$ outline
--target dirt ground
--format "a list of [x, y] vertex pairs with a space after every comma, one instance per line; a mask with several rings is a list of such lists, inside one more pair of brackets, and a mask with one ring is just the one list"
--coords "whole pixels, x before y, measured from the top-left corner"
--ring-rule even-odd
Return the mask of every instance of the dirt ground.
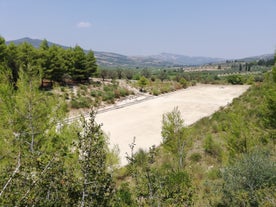
[[120, 150], [121, 165], [127, 164], [126, 153], [130, 154], [130, 150], [129, 146], [132, 142], [134, 136], [136, 139], [135, 144], [135, 152], [140, 148], [147, 149], [153, 145], [158, 146], [162, 140], [161, 134], [162, 120], [162, 114], [172, 111], [174, 107], [178, 107], [181, 112], [185, 125], [189, 125], [204, 117], [209, 116], [220, 108], [232, 102], [233, 98], [238, 97], [250, 87], [246, 85], [198, 85], [189, 88], [160, 96], [134, 104], [120, 108], [100, 113], [96, 116], [96, 121], [103, 124], [102, 128], [109, 137], [111, 147], [117, 145]]

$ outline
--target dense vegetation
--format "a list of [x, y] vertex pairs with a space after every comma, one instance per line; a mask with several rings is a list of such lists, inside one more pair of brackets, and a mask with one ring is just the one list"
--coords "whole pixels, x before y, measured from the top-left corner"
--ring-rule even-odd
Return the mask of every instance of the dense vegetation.
[[15, 83], [18, 78], [20, 69], [30, 74], [36, 74], [40, 73], [42, 80], [46, 79], [49, 81], [53, 81], [63, 83], [70, 81], [83, 82], [88, 81], [92, 74], [96, 72], [97, 69], [96, 60], [92, 51], [85, 53], [83, 49], [79, 46], [75, 46], [74, 48], [64, 49], [61, 47], [55, 45], [49, 46], [47, 40], [44, 40], [41, 44], [39, 48], [35, 48], [30, 44], [25, 42], [16, 46], [15, 44], [11, 43], [7, 46], [4, 39], [0, 37], [0, 62], [2, 66], [11, 70], [12, 74], [12, 78]]
[[[276, 157], [275, 148], [276, 85], [271, 74], [267, 74], [264, 83], [255, 83], [242, 97], [235, 99], [230, 106], [217, 112], [211, 117], [205, 118], [190, 127], [184, 127], [180, 114], [176, 107], [173, 111], [164, 115], [162, 131], [163, 143], [159, 148], [151, 147], [147, 153], [142, 150], [129, 157], [129, 165], [125, 172], [120, 172], [120, 194], [125, 202], [121, 206], [191, 206], [275, 206], [276, 202], [276, 170], [275, 161]], [[275, 73], [276, 68], [272, 71]]]
[[[134, 154], [135, 140], [129, 145], [133, 152], [127, 156], [129, 163], [126, 167], [118, 168], [117, 149], [107, 148], [108, 139], [101, 130], [101, 126], [95, 122], [95, 114], [92, 109], [89, 120], [82, 119], [78, 122], [69, 125], [65, 123], [66, 105], [62, 95], [41, 91], [41, 74], [49, 80], [60, 81], [51, 77], [41, 61], [42, 59], [31, 56], [31, 51], [39, 52], [43, 48], [35, 49], [25, 44], [18, 46], [12, 45], [6, 46], [2, 38], [0, 46], [0, 150], [0, 206], [199, 206], [276, 206], [276, 168], [275, 164], [276, 118], [276, 65], [270, 73], [265, 73], [261, 82], [251, 78], [252, 87], [242, 96], [234, 100], [232, 104], [209, 117], [204, 118], [190, 127], [186, 127], [177, 108], [163, 115], [162, 137], [164, 141], [160, 147], [152, 146], [148, 151], [142, 150]], [[170, 71], [161, 71], [157, 72], [159, 81], [154, 74], [150, 75], [145, 71], [139, 73], [137, 84], [141, 90], [150, 90], [153, 85], [170, 79]], [[78, 61], [73, 61], [76, 65], [66, 69], [72, 79], [80, 82], [86, 81], [89, 76], [80, 69]], [[112, 97], [121, 92], [114, 81], [112, 85], [103, 85], [103, 90]], [[186, 87], [187, 81], [193, 81], [181, 71], [174, 76], [180, 87]], [[83, 61], [83, 54], [78, 46], [73, 57]], [[97, 90], [90, 90], [91, 96], [96, 99], [100, 97]], [[231, 77], [226, 80], [239, 81], [238, 77]], [[86, 85], [81, 85], [83, 91], [89, 90]], [[11, 51], [16, 52], [13, 57]]]

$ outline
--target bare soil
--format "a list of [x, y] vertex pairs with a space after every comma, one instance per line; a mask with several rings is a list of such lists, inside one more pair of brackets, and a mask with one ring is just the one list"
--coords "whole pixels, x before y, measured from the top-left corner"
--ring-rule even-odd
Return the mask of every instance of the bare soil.
[[151, 146], [154, 145], [158, 146], [162, 141], [161, 133], [162, 121], [162, 115], [173, 110], [174, 107], [178, 107], [181, 113], [185, 123], [185, 125], [189, 125], [204, 117], [209, 116], [223, 106], [226, 106], [232, 102], [233, 98], [238, 97], [247, 90], [250, 86], [246, 85], [203, 85], [201, 84], [171, 93], [130, 104], [114, 109], [99, 112], [96, 118], [97, 122], [103, 124], [103, 129], [110, 139], [110, 146], [118, 145], [120, 152], [121, 165], [127, 164], [126, 153], [130, 154], [130, 150], [129, 146], [132, 142], [134, 136], [136, 139], [135, 144], [135, 152], [140, 148], [147, 149]]

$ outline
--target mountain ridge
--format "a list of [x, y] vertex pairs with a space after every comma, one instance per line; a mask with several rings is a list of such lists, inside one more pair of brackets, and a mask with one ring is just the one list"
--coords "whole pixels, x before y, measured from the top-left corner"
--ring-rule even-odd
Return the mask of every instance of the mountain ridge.
[[[94, 51], [94, 54], [97, 60], [97, 65], [105, 67], [132, 67], [130, 68], [137, 67], [165, 67], [179, 65], [200, 65], [212, 63], [217, 63], [225, 61], [227, 59], [219, 58], [215, 58], [199, 56], [190, 56], [177, 54], [169, 53], [164, 52], [156, 55], [140, 56], [129, 56], [116, 53], [112, 52], [98, 51]], [[17, 45], [26, 42], [32, 44], [37, 49], [43, 40], [39, 39], [33, 39], [29, 37], [25, 37], [20, 39], [7, 41], [7, 44], [10, 44], [12, 42]], [[243, 60], [262, 59], [259, 57], [273, 58], [274, 54], [268, 54], [264, 55], [243, 58], [239, 60]], [[48, 41], [49, 46], [56, 45], [66, 49], [70, 48], [70, 47]], [[85, 50], [86, 53], [89, 50]]]

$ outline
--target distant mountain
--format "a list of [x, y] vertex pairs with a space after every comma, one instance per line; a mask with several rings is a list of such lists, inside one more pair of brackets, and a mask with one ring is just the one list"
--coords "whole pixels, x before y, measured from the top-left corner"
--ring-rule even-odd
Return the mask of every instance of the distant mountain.
[[162, 54], [152, 56], [150, 57], [157, 59], [176, 64], [183, 65], [199, 65], [209, 63], [220, 62], [225, 60], [221, 58], [201, 57], [194, 57], [183, 55], [174, 54], [166, 53], [160, 53]]
[[[37, 39], [33, 39], [28, 37], [24, 37], [26, 38], [23, 38], [15, 40], [8, 41], [5, 43], [10, 44], [12, 42], [16, 45], [26, 42], [32, 44], [34, 47], [38, 48], [43, 40]], [[54, 45], [56, 45], [66, 49], [69, 48], [69, 47], [61, 45], [51, 42], [48, 41], [49, 46]]]
[[238, 60], [240, 61], [249, 62], [261, 60], [269, 60], [274, 59], [274, 54], [265, 54], [263, 55], [248, 57], [240, 59]]
[[[162, 67], [180, 65], [199, 65], [211, 63], [216, 63], [225, 61], [225, 59], [218, 58], [202, 57], [194, 57], [183, 55], [166, 53], [162, 53], [157, 55], [145, 56], [128, 56], [120, 54], [108, 52], [93, 51], [97, 60], [98, 65], [102, 66], [111, 67], [127, 67], [131, 68], [136, 67]], [[42, 41], [43, 40], [37, 39], [32, 39], [27, 37], [17, 40], [7, 41], [7, 45], [8, 43], [13, 42], [16, 44], [20, 44], [24, 42], [27, 42], [31, 44], [35, 47], [39, 47]], [[268, 55], [263, 55], [251, 57], [244, 58], [238, 60], [245, 61], [254, 61], [262, 59], [271, 59], [275, 56], [272, 54], [266, 54]], [[70, 47], [65, 46], [48, 41], [49, 45], [57, 45], [66, 49]]]

